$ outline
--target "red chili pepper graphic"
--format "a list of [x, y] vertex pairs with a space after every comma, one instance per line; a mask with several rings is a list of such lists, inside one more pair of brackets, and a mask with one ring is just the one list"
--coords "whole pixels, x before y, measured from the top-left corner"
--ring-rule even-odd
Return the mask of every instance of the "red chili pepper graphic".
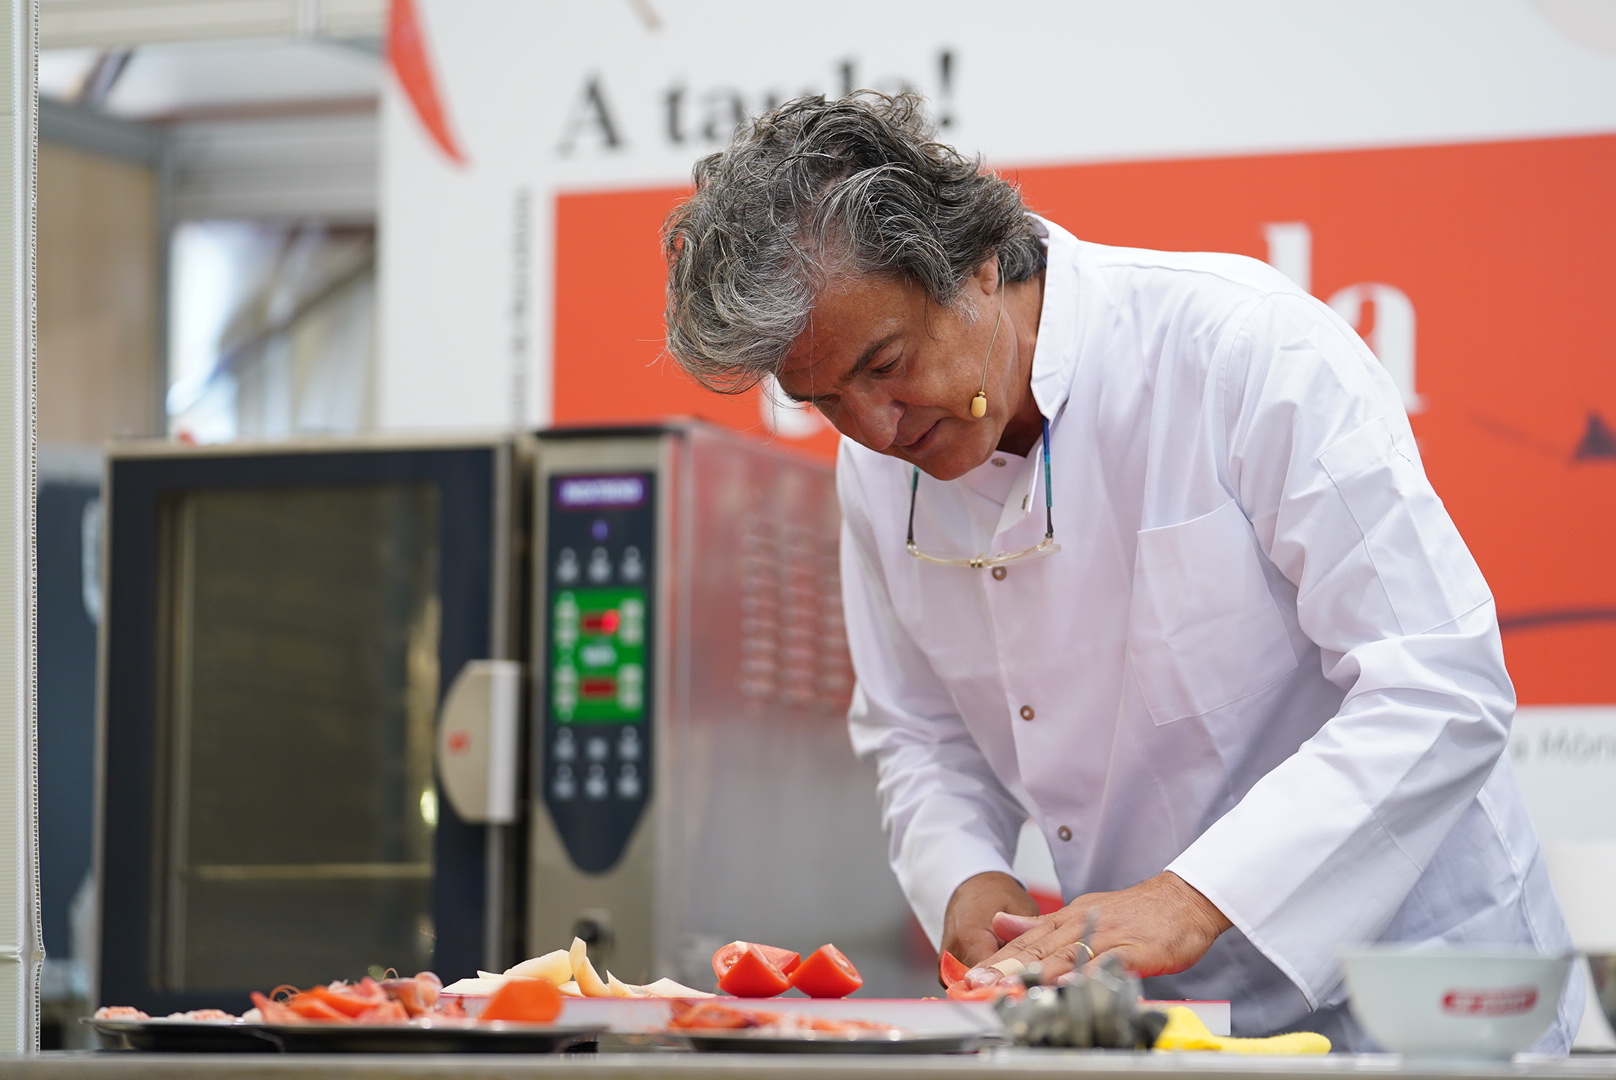
[[390, 64], [412, 104], [419, 119], [439, 148], [456, 164], [466, 165], [468, 161], [450, 128], [427, 53], [421, 25], [413, 0], [391, 0], [387, 40], [387, 52]]

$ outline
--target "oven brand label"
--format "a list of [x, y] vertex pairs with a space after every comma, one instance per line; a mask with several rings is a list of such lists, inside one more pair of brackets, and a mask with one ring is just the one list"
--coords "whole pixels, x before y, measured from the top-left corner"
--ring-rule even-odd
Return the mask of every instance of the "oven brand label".
[[557, 486], [557, 499], [560, 506], [569, 509], [588, 509], [634, 507], [642, 504], [647, 496], [644, 477], [631, 475], [575, 477], [562, 479]]

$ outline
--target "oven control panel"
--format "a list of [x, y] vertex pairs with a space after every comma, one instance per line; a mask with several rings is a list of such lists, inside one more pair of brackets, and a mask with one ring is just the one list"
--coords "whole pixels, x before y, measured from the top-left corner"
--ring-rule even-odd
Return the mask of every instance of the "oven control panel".
[[545, 669], [540, 777], [546, 805], [574, 864], [586, 872], [600, 873], [616, 865], [649, 799], [652, 770], [652, 703], [656, 497], [654, 472], [553, 474], [548, 481], [545, 546], [546, 560], [544, 601]]

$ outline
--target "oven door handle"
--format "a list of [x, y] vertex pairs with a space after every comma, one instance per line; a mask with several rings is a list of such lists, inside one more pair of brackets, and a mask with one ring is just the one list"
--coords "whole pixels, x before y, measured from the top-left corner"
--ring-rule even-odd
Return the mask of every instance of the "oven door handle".
[[511, 660], [472, 660], [461, 667], [440, 709], [436, 747], [437, 769], [441, 785], [451, 805], [462, 819], [472, 824], [507, 825], [517, 820], [518, 743], [522, 664]]

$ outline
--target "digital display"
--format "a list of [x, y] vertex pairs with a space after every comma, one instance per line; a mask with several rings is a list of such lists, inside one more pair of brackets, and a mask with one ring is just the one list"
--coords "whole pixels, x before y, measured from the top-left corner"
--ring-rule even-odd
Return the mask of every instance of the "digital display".
[[641, 475], [600, 475], [561, 478], [558, 482], [556, 490], [557, 503], [561, 508], [570, 510], [591, 509], [632, 508], [645, 503], [648, 485]]
[[646, 683], [646, 590], [642, 588], [576, 588], [556, 592], [552, 604], [551, 705], [555, 719], [562, 723], [633, 722], [644, 718]]

